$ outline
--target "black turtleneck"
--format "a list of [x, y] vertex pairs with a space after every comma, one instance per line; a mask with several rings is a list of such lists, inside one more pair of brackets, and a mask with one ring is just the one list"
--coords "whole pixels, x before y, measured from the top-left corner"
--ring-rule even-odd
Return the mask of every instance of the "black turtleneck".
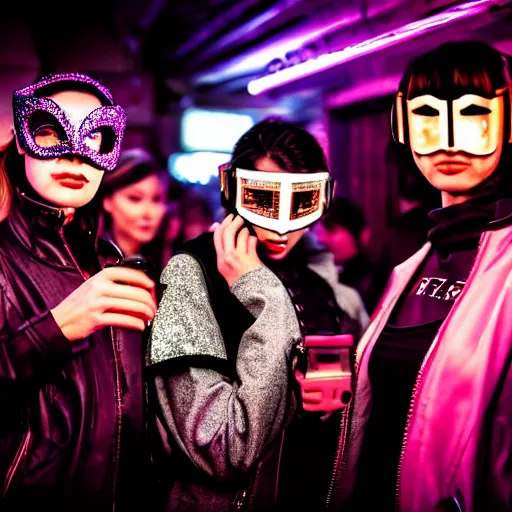
[[396, 480], [406, 421], [415, 382], [422, 362], [441, 324], [448, 314], [456, 298], [462, 291], [475, 259], [480, 237], [494, 217], [496, 206], [496, 197], [491, 193], [460, 204], [436, 210], [428, 215], [434, 226], [430, 231], [428, 237], [432, 244], [432, 250], [411, 280], [408, 287], [395, 307], [372, 352], [369, 363], [369, 374], [373, 395], [372, 408], [361, 453], [356, 484], [352, 498], [352, 510], [370, 510], [375, 496], [379, 496], [379, 511], [393, 511], [395, 506]]
[[[321, 420], [320, 415], [309, 413], [299, 413], [287, 427], [286, 437], [282, 450], [278, 501], [277, 508], [281, 510], [319, 510], [325, 501], [332, 474], [341, 421], [339, 412]], [[320, 248], [314, 246], [313, 242], [305, 235], [283, 260], [271, 260], [262, 255], [262, 261], [276, 274], [287, 290], [297, 313], [297, 317], [303, 334], [334, 333], [352, 333], [357, 340], [361, 329], [359, 322], [353, 319], [338, 306], [334, 292], [328, 283], [307, 266], [311, 258]], [[304, 372], [305, 359], [300, 356], [298, 364]], [[300, 480], [302, 492], [296, 492]], [[297, 387], [298, 397], [300, 393]]]
[[308, 250], [304, 240], [300, 240], [284, 260], [274, 260], [267, 258], [263, 253], [261, 256], [262, 260], [279, 278], [287, 290], [294, 305], [303, 334], [324, 332], [329, 333], [352, 332], [356, 337], [360, 327], [341, 311], [335, 300], [333, 290], [325, 281], [308, 267]]

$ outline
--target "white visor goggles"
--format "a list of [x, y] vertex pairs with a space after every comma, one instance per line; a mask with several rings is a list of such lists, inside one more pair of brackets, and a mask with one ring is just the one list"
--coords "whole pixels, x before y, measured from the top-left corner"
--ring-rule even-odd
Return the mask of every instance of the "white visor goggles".
[[237, 168], [235, 172], [236, 176], [236, 209], [239, 215], [254, 225], [282, 234], [298, 230], [309, 226], [321, 217], [324, 211], [327, 199], [327, 184], [330, 180], [329, 174], [325, 172], [313, 173], [284, 173], [245, 170]]
[[462, 151], [477, 156], [484, 156], [492, 154], [497, 148], [504, 135], [504, 98], [501, 92], [491, 99], [472, 94], [467, 94], [453, 100], [443, 100], [431, 95], [422, 95], [407, 101], [407, 116], [411, 149], [421, 155], [427, 155], [441, 150], [450, 151]]

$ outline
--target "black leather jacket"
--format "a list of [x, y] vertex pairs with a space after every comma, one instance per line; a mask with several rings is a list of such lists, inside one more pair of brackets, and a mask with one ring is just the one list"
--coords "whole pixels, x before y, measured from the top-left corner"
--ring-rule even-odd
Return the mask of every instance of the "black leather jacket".
[[77, 212], [76, 218], [64, 229], [64, 213], [59, 209], [43, 205], [18, 194], [9, 218], [0, 224], [0, 482], [0, 510], [109, 511], [136, 507], [143, 494], [143, 477], [147, 475], [145, 438], [145, 412], [142, 374], [145, 349], [143, 335], [134, 331], [106, 328], [78, 342], [70, 343], [61, 332], [50, 311], [84, 282], [86, 275], [96, 273], [108, 260], [121, 258], [109, 243], [96, 239], [96, 232], [89, 219]]

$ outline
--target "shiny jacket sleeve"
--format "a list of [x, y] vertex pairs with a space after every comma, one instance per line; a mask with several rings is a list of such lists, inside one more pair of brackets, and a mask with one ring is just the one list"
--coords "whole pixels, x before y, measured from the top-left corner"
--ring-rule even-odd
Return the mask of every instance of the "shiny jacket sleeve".
[[[291, 398], [289, 363], [291, 347], [301, 338], [296, 316], [287, 292], [275, 275], [266, 266], [245, 275], [233, 284], [231, 291], [255, 318], [255, 323], [242, 335], [236, 363], [237, 381], [232, 381], [210, 367], [188, 367], [166, 373], [165, 369], [173, 365], [159, 365], [156, 369], [156, 383], [159, 400], [167, 425], [180, 446], [195, 465], [216, 478], [227, 479], [252, 468], [259, 460], [265, 447], [282, 431]], [[161, 279], [168, 285], [155, 319], [151, 340], [150, 362], [155, 363], [185, 354], [206, 355], [225, 358], [225, 349], [219, 327], [214, 318], [201, 268], [193, 256], [181, 254], [172, 258]]]
[[0, 395], [5, 391], [5, 386], [17, 384], [27, 385], [42, 378], [50, 371], [57, 369], [68, 360], [72, 352], [72, 345], [65, 337], [55, 321], [49, 310], [30, 318], [24, 319], [7, 295], [0, 287]]
[[[495, 415], [493, 419], [491, 437], [487, 462], [491, 466], [486, 468], [487, 482], [484, 503], [481, 503], [482, 509], [497, 511], [512, 511], [512, 473], [510, 469], [512, 465], [512, 364], [510, 364], [503, 381], [503, 385], [497, 402]], [[478, 503], [475, 503], [475, 511], [477, 509]]]

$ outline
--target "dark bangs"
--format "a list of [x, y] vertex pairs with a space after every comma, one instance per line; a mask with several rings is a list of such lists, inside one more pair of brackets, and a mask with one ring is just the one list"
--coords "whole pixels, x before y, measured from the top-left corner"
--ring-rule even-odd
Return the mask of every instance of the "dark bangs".
[[494, 97], [496, 90], [507, 86], [509, 82], [508, 66], [505, 57], [499, 52], [487, 44], [473, 41], [446, 43], [413, 61], [406, 72], [399, 89], [407, 94], [408, 99], [427, 94], [433, 95], [441, 99], [455, 99], [464, 94], [475, 94], [489, 98]]
[[276, 162], [284, 171], [294, 173], [311, 173], [328, 171], [327, 161], [324, 152], [315, 137], [305, 130], [291, 123], [275, 119], [269, 119], [256, 124], [243, 135], [235, 145], [230, 162], [237, 167], [254, 171], [257, 160], [267, 157]]

